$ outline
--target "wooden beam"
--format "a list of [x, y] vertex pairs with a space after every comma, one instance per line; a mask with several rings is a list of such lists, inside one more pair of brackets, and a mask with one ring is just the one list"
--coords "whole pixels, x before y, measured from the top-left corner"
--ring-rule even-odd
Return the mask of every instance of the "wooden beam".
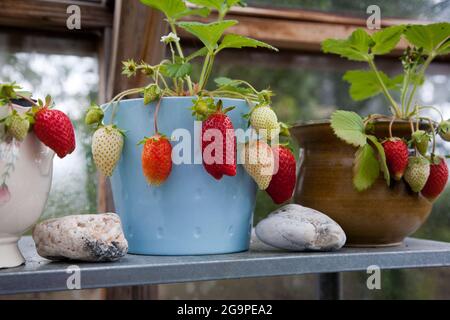
[[[306, 21], [328, 23], [366, 27], [366, 19], [347, 15], [340, 15], [322, 11], [316, 11], [300, 9], [280, 9], [256, 7], [237, 7], [230, 9], [230, 14], [238, 16], [246, 16], [266, 18], [274, 18], [279, 20], [283, 20]], [[401, 24], [406, 24], [429, 23], [429, 21], [405, 19], [383, 18], [381, 21], [381, 26], [383, 27]]]
[[108, 88], [108, 97], [112, 98], [114, 94], [133, 87], [141, 86], [149, 82], [142, 74], [132, 78], [127, 78], [121, 74], [122, 68], [122, 61], [129, 59], [133, 59], [136, 61], [145, 61], [151, 64], [155, 64], [160, 62], [164, 56], [164, 46], [161, 45], [160, 38], [167, 30], [161, 13], [155, 11], [137, 1], [127, 1], [117, 0], [116, 2], [113, 32], [113, 54], [110, 66], [110, 74]]
[[69, 30], [72, 32], [93, 32], [108, 27], [112, 27], [113, 17], [113, 8], [109, 5], [109, 1], [100, 3], [81, 1], [68, 1], [30, 0], [1, 0], [0, 5], [0, 26], [50, 30], [69, 31], [66, 26], [66, 22], [70, 14], [66, 13], [69, 5], [79, 5], [81, 12], [81, 30]]
[[[267, 42], [281, 49], [297, 50], [315, 52], [320, 52], [321, 42], [328, 38], [345, 38], [357, 28], [366, 27], [366, 20], [361, 18], [331, 14], [331, 13], [303, 10], [287, 9], [277, 9], [246, 7], [243, 8], [237, 7], [231, 10], [227, 18], [239, 20], [239, 24], [229, 29], [229, 32], [237, 33]], [[382, 27], [400, 24], [421, 23], [428, 23], [427, 21], [394, 19], [386, 19], [382, 20]], [[402, 53], [406, 46], [405, 42], [401, 41], [397, 47], [391, 54], [397, 56]], [[187, 20], [200, 20], [206, 22], [210, 21], [214, 14], [210, 18], [200, 19], [196, 17], [192, 18], [187, 18]], [[188, 38], [193, 39], [192, 35], [180, 30], [180, 34]], [[374, 31], [368, 30], [370, 33]]]

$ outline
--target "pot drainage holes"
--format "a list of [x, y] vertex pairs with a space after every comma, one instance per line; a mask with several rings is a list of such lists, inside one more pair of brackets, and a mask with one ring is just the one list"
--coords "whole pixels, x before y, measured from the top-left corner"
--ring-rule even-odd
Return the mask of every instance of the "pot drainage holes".
[[157, 231], [156, 236], [158, 239], [162, 239], [164, 236], [164, 229], [162, 227], [158, 227], [160, 228], [157, 228]]
[[198, 238], [197, 239], [201, 237], [202, 229], [200, 227], [196, 227], [194, 231], [194, 238]]

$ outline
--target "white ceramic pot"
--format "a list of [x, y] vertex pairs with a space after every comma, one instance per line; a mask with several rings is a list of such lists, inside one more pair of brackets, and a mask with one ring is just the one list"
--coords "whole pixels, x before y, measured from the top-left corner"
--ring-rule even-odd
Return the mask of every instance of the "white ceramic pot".
[[[47, 200], [51, 185], [54, 153], [39, 141], [32, 131], [23, 142], [11, 141], [4, 141], [4, 127], [3, 123], [0, 127], [0, 268], [6, 268], [18, 266], [26, 262], [18, 247], [18, 241], [22, 235], [37, 222], [43, 211]], [[4, 118], [8, 111], [7, 106], [0, 106], [0, 119]], [[14, 109], [21, 113], [25, 112], [27, 108], [13, 105]]]

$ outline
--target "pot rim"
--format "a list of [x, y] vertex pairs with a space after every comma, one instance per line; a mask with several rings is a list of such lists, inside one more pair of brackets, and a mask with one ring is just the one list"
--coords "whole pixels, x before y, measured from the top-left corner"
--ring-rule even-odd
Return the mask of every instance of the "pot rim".
[[[314, 126], [327, 125], [331, 123], [331, 119], [319, 119], [315, 120], [306, 120], [308, 121], [300, 120], [293, 123], [291, 128], [300, 128]], [[379, 123], [381, 124], [390, 123], [390, 120], [382, 119], [377, 119], [372, 121], [372, 123]], [[407, 120], [402, 119], [398, 119], [393, 122], [399, 124], [408, 124], [411, 123]], [[428, 124], [428, 121], [422, 120], [421, 119], [420, 124]], [[437, 126], [437, 122], [433, 120], [433, 124]]]
[[[173, 100], [177, 99], [184, 100], [191, 100], [198, 97], [199, 96], [167, 96], [169, 97], [164, 97], [160, 99], [163, 100]], [[213, 98], [216, 99], [236, 101], [243, 102], [241, 101], [247, 102], [246, 100], [238, 98], [233, 98], [223, 97], [217, 96], [219, 97], [214, 96]], [[129, 99], [123, 99], [118, 103], [130, 103], [138, 101], [142, 101], [145, 99], [143, 98], [133, 98]], [[111, 104], [108, 102], [106, 103], [102, 104], [102, 106], [107, 106]]]

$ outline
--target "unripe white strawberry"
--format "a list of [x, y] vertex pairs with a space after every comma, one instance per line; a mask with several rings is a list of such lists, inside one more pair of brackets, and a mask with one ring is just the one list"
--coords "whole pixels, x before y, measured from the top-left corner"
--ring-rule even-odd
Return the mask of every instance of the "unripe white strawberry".
[[250, 124], [262, 138], [268, 137], [268, 138], [272, 139], [279, 134], [280, 128], [277, 116], [273, 110], [273, 109], [266, 105], [264, 106], [257, 106], [252, 112], [250, 118]]
[[414, 157], [409, 157], [408, 164], [404, 176], [405, 181], [406, 181], [414, 192], [419, 192], [422, 190], [426, 183], [430, 174], [430, 165], [429, 160], [424, 157], [420, 156], [416, 156]]
[[267, 189], [271, 181], [273, 174], [275, 166], [275, 161], [272, 149], [270, 147], [266, 142], [259, 140], [261, 141], [252, 141], [245, 144], [242, 149], [240, 157], [244, 167], [247, 172], [255, 181], [260, 189], [263, 190]]
[[28, 132], [30, 127], [30, 122], [25, 118], [16, 113], [13, 113], [7, 121], [7, 131], [9, 135], [13, 137], [17, 140], [19, 141], [23, 141], [27, 135]]
[[92, 151], [95, 164], [98, 169], [106, 176], [111, 176], [115, 167], [117, 164], [120, 158], [124, 142], [123, 137], [123, 133], [119, 129], [111, 125], [101, 127], [95, 131], [92, 141]]

